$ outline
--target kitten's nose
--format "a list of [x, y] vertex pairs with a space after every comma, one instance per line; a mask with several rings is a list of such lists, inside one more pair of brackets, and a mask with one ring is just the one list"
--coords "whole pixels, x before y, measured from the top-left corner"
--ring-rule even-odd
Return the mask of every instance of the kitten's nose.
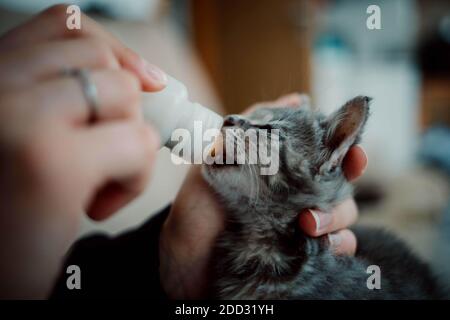
[[233, 126], [244, 127], [247, 122], [248, 121], [239, 116], [235, 115], [229, 115], [225, 117], [223, 123], [223, 127], [229, 127]]

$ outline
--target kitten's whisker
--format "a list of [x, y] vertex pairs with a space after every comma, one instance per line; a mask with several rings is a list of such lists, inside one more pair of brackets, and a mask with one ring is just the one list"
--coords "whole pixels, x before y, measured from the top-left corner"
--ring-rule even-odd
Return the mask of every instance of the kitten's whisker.
[[[257, 177], [255, 177], [253, 169], [248, 163], [248, 160], [246, 156], [245, 149], [245, 141], [239, 136], [235, 130], [231, 130], [230, 132], [236, 140], [238, 142], [234, 145], [237, 147], [236, 154], [236, 156], [239, 157], [243, 154], [244, 156], [244, 162], [241, 167], [240, 171], [242, 172], [244, 170], [245, 166], [248, 166], [250, 170], [248, 171], [251, 179], [253, 183], [251, 183], [250, 188], [251, 186], [250, 193], [251, 195], [255, 195], [255, 200], [257, 197], [257, 193], [258, 195], [257, 188]], [[237, 159], [234, 160], [237, 161]]]
[[258, 201], [260, 188], [260, 182], [257, 171], [256, 172], [255, 164], [250, 164], [250, 153], [254, 150], [258, 151], [257, 145], [250, 139], [248, 139], [248, 156], [246, 153], [246, 148], [245, 150], [246, 143], [245, 139], [242, 139], [233, 129], [232, 133], [238, 142], [237, 145], [239, 149], [236, 154], [240, 155], [243, 153], [245, 158], [244, 163], [241, 169], [241, 172], [245, 166], [249, 168], [249, 174], [252, 182], [251, 187], [250, 193], [254, 200], [254, 205], [256, 205]]

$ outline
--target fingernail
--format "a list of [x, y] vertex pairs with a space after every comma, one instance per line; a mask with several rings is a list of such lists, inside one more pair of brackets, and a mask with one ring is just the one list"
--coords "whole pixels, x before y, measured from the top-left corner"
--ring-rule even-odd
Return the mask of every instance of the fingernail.
[[310, 214], [311, 214], [315, 221], [316, 228], [316, 233], [320, 233], [326, 230], [326, 229], [330, 224], [332, 220], [332, 215], [328, 213], [324, 213], [320, 211], [316, 210], [313, 210], [309, 209]]
[[162, 71], [162, 70], [154, 65], [149, 63], [145, 60], [143, 58], [144, 69], [147, 75], [150, 79], [152, 81], [158, 83], [156, 84], [165, 85], [167, 84], [167, 77], [166, 73]]
[[342, 242], [342, 237], [337, 233], [330, 233], [328, 234], [328, 238], [329, 244], [330, 246], [333, 250], [338, 248]]

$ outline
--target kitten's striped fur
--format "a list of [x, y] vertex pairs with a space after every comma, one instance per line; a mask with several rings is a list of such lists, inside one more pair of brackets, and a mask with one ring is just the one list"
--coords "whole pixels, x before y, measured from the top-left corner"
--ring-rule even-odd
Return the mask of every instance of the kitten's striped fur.
[[[352, 195], [352, 187], [345, 178], [341, 166], [342, 160], [349, 147], [358, 142], [369, 114], [370, 98], [359, 96], [348, 102], [336, 112], [328, 117], [314, 111], [308, 106], [303, 105], [298, 108], [270, 108], [258, 109], [248, 116], [240, 118], [247, 128], [265, 121], [264, 125], [281, 130], [280, 169], [275, 176], [259, 176], [257, 165], [223, 166], [203, 166], [204, 177], [218, 194], [227, 210], [227, 227], [218, 240], [215, 255], [216, 281], [213, 286], [213, 295], [218, 298], [229, 299], [408, 299], [441, 298], [443, 294], [427, 265], [414, 256], [403, 243], [384, 231], [368, 229], [355, 231], [358, 239], [358, 251], [355, 257], [334, 255], [329, 249], [326, 237], [312, 239], [302, 233], [297, 226], [298, 213], [305, 208], [317, 208], [326, 212], [337, 203]], [[366, 284], [368, 276], [366, 268], [373, 263], [381, 267], [381, 290], [369, 290]]]

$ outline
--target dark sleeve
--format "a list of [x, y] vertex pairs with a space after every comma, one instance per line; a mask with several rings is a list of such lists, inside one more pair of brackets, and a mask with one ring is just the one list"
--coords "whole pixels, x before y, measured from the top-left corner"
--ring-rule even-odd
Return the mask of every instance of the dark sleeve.
[[[68, 254], [59, 278], [50, 297], [54, 299], [79, 298], [132, 298], [165, 299], [165, 295], [160, 284], [159, 269], [159, 236], [162, 225], [170, 211], [170, 205], [137, 229], [114, 238], [110, 238], [103, 235], [94, 235], [77, 241]], [[79, 265], [81, 276], [81, 289], [68, 290], [66, 282], [69, 275], [66, 271], [69, 265]]]

